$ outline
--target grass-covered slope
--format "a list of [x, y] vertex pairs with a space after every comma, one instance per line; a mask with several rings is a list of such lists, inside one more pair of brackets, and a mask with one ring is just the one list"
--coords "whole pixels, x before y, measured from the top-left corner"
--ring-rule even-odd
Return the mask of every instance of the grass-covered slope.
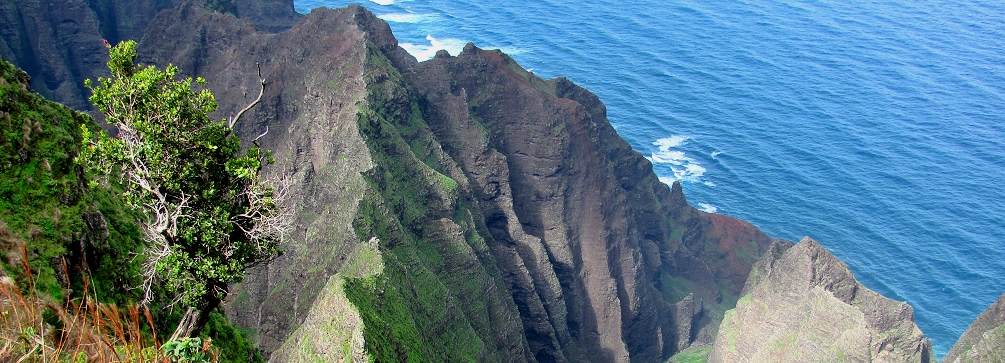
[[[30, 89], [27, 73], [0, 59], [0, 191], [0, 219], [8, 230], [25, 241], [31, 267], [38, 275], [36, 288], [59, 300], [65, 296], [68, 288], [79, 289], [80, 277], [86, 273], [91, 275], [95, 291], [103, 301], [128, 301], [136, 296], [127, 287], [137, 286], [135, 264], [121, 263], [132, 259], [139, 246], [138, 232], [109, 191], [87, 189], [80, 170], [74, 162], [81, 140], [81, 124], [97, 130], [97, 124], [87, 115], [46, 100]], [[8, 268], [17, 256], [18, 246], [2, 246]]]
[[365, 175], [371, 190], [361, 204], [354, 226], [363, 241], [375, 236], [379, 240], [384, 266], [382, 274], [370, 278], [349, 280], [346, 285], [347, 296], [359, 310], [365, 325], [364, 333], [367, 351], [375, 361], [386, 362], [497, 362], [525, 359], [526, 348], [519, 321], [512, 313], [516, 310], [485, 243], [486, 229], [477, 209], [473, 208], [463, 175], [454, 163], [442, 150], [424, 121], [417, 100], [383, 54], [375, 50], [370, 52], [369, 79], [367, 106], [358, 116], [360, 131], [365, 135], [376, 166]]

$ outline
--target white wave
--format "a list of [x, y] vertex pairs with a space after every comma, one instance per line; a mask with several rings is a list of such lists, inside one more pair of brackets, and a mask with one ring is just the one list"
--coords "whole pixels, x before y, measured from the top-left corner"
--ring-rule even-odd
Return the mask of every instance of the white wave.
[[704, 175], [707, 170], [699, 164], [697, 160], [687, 156], [684, 151], [672, 149], [685, 145], [689, 137], [680, 135], [674, 135], [667, 138], [662, 138], [652, 143], [658, 147], [648, 159], [654, 163], [669, 164], [673, 174], [673, 180], [697, 182]]
[[394, 4], [395, 1], [393, 0], [369, 0], [380, 5], [386, 6]]
[[389, 22], [404, 23], [417, 23], [431, 21], [436, 16], [428, 14], [406, 13], [390, 13], [388, 14], [379, 15], [378, 18], [382, 19]]
[[[525, 49], [518, 48], [512, 47], [487, 47], [484, 49], [493, 49], [497, 48], [504, 53], [511, 56], [514, 55], [526, 53], [529, 52]], [[532, 73], [533, 69], [533, 68], [529, 69], [526, 70]]]
[[714, 187], [717, 185], [714, 182], [710, 181], [704, 181], [703, 184], [709, 187]]
[[714, 159], [719, 155], [723, 153], [719, 151], [714, 151], [710, 154], [713, 159]]
[[658, 176], [658, 180], [663, 183], [668, 185], [668, 186], [672, 185], [675, 180], [674, 178], [662, 176]]
[[661, 163], [669, 163], [675, 165], [682, 165], [685, 160], [688, 159], [683, 151], [669, 150], [660, 150], [652, 154], [651, 158], [654, 162]]
[[698, 203], [698, 209], [708, 213], [717, 213], [718, 209], [714, 206], [706, 203]]
[[659, 139], [652, 144], [657, 146], [662, 150], [680, 146], [684, 144], [691, 137], [680, 135], [672, 135], [671, 137], [663, 138]]
[[428, 34], [425, 38], [429, 41], [429, 45], [409, 43], [400, 43], [399, 45], [418, 60], [421, 61], [432, 59], [437, 51], [443, 49], [452, 55], [456, 55], [460, 53], [467, 42], [461, 39], [451, 38], [438, 39]]

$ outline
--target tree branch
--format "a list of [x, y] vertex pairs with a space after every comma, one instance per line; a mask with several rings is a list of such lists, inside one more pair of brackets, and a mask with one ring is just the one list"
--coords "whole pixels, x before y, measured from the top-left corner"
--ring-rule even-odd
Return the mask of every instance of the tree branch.
[[260, 64], [256, 63], [258, 67], [259, 76], [261, 87], [260, 93], [254, 102], [253, 102], [238, 112], [228, 123], [227, 127], [232, 130], [241, 116], [247, 111], [259, 103], [262, 97], [263, 97], [266, 81], [261, 74], [261, 69]]
[[260, 147], [258, 140], [262, 137], [266, 135], [269, 131], [268, 125], [266, 125], [265, 131], [261, 134], [253, 139], [252, 142], [256, 147]]

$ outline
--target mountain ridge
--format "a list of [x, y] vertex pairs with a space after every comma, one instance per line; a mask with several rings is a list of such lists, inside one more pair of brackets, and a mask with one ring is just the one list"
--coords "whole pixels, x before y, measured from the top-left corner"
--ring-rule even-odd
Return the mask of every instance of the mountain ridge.
[[[702, 212], [689, 205], [679, 184], [663, 185], [652, 171], [652, 164], [620, 138], [606, 119], [606, 108], [597, 96], [565, 79], [540, 80], [500, 51], [482, 50], [470, 43], [455, 57], [441, 50], [432, 61], [418, 62], [398, 45], [387, 24], [360, 6], [316, 10], [285, 29], [265, 28], [251, 20], [208, 10], [203, 2], [187, 1], [159, 12], [144, 30], [139, 61], [162, 66], [174, 62], [186, 76], [206, 76], [220, 104], [219, 114], [231, 114], [248, 103], [257, 89], [257, 64], [268, 82], [263, 101], [235, 131], [245, 141], [264, 133], [262, 145], [275, 151], [277, 163], [266, 170], [267, 178], [292, 180], [299, 199], [295, 226], [284, 257], [254, 272], [228, 297], [226, 314], [242, 328], [254, 330], [259, 348], [274, 361], [340, 360], [617, 361], [662, 361], [689, 347], [707, 345], [724, 336], [718, 325], [755, 284], [759, 269], [784, 254], [784, 242], [771, 239], [749, 223], [726, 216]], [[912, 320], [896, 313], [891, 320]]]

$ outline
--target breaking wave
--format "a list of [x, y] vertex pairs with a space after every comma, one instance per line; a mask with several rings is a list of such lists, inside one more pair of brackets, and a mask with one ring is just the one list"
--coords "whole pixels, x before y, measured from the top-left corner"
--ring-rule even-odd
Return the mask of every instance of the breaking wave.
[[700, 178], [704, 175], [707, 170], [696, 160], [686, 155], [684, 151], [675, 149], [686, 144], [690, 137], [679, 135], [672, 135], [674, 136], [659, 139], [652, 144], [658, 147], [649, 158], [653, 163], [663, 164], [668, 165], [671, 170], [673, 175], [669, 182], [678, 181], [700, 182]]
[[435, 15], [427, 14], [422, 14], [406, 12], [407, 13], [392, 13], [380, 15], [377, 17], [389, 22], [404, 23], [418, 23], [430, 21], [434, 21], [436, 17]]
[[405, 42], [398, 44], [410, 54], [420, 61], [428, 60], [433, 58], [436, 52], [442, 49], [453, 55], [459, 54], [462, 50], [467, 41], [461, 39], [451, 38], [438, 39], [428, 34], [425, 39], [430, 42], [428, 45]]
[[705, 203], [697, 203], [697, 207], [701, 210], [708, 213], [717, 213], [718, 209], [718, 208], [712, 205]]

